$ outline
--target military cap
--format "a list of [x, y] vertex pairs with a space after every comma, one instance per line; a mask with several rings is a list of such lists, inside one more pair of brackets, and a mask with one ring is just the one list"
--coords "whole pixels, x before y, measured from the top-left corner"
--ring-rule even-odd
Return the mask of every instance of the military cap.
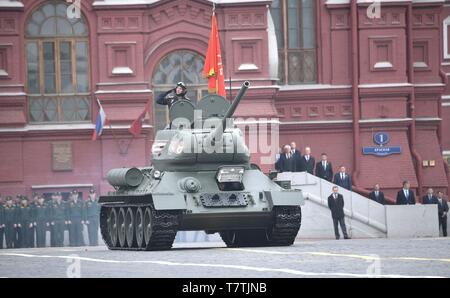
[[11, 201], [12, 199], [12, 195], [11, 197], [10, 195], [6, 197], [7, 202], [8, 201]]
[[16, 197], [16, 198], [20, 198], [19, 199], [23, 196], [21, 194], [17, 194]]
[[28, 202], [28, 197], [26, 196], [21, 196], [21, 200], [24, 201], [22, 200], [27, 200]]
[[89, 193], [96, 193], [95, 189], [93, 188], [92, 187], [89, 191]]
[[78, 194], [78, 190], [74, 189], [74, 191], [73, 189], [71, 193], [74, 194]]

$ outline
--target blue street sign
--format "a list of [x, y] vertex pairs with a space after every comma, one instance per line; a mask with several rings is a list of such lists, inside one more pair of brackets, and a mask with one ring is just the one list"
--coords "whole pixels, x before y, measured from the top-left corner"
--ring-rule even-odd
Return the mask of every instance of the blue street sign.
[[366, 155], [373, 155], [382, 157], [394, 154], [400, 154], [401, 152], [401, 147], [399, 146], [393, 146], [383, 147], [379, 146], [381, 147], [363, 147], [363, 154]]
[[389, 142], [389, 135], [387, 133], [383, 132], [379, 132], [375, 134], [373, 138], [375, 143], [381, 146], [385, 145], [386, 144]]

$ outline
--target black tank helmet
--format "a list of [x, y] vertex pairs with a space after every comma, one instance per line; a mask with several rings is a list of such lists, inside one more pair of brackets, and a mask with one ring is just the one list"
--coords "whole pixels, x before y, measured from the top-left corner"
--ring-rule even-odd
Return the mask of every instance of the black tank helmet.
[[181, 81], [177, 83], [176, 87], [180, 87], [184, 90], [183, 91], [180, 95], [185, 96], [187, 92], [187, 88], [185, 83]]

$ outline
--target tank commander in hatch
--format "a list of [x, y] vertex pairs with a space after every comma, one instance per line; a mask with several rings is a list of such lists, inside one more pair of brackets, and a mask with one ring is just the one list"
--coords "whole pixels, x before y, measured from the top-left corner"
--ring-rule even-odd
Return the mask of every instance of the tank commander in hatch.
[[157, 103], [162, 105], [166, 105], [170, 108], [172, 104], [179, 100], [191, 100], [186, 96], [187, 92], [187, 88], [186, 85], [182, 82], [178, 82], [175, 88], [168, 91], [159, 95], [156, 100]]

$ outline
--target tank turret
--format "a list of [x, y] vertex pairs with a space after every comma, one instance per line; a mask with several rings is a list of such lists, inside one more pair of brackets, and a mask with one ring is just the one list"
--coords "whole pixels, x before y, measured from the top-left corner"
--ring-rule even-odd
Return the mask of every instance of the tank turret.
[[171, 248], [178, 231], [203, 230], [207, 233], [218, 232], [228, 247], [251, 246], [281, 246], [290, 245], [294, 242], [301, 223], [301, 207], [303, 198], [301, 190], [284, 189], [274, 182], [258, 168], [250, 164], [250, 154], [241, 130], [234, 126], [231, 119], [251, 83], [246, 81], [231, 104], [223, 97], [216, 95], [208, 95], [196, 104], [184, 100], [173, 103], [169, 111], [170, 124], [165, 129], [158, 131], [152, 147], [152, 164], [146, 167], [114, 169], [108, 173], [107, 178], [114, 190], [98, 198], [101, 205], [100, 222], [102, 236], [109, 249], [118, 250], [162, 250]]

